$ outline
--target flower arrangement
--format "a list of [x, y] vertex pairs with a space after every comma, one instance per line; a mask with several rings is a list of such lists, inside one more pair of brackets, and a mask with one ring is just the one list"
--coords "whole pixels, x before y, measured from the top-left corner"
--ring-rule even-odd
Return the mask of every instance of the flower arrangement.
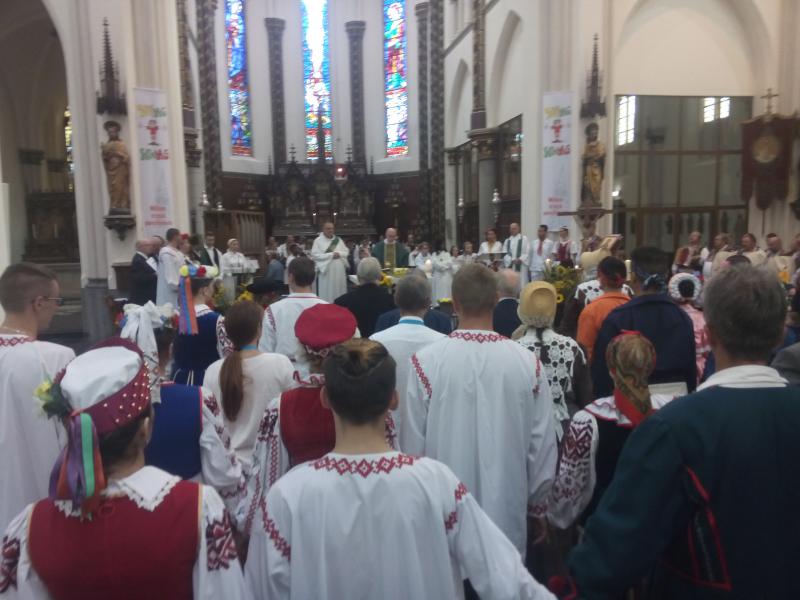
[[379, 286], [384, 288], [391, 289], [394, 283], [393, 278], [385, 273], [381, 273], [381, 278], [378, 282]]
[[579, 282], [579, 270], [571, 267], [566, 267], [562, 265], [545, 266], [544, 276], [544, 280], [551, 284], [555, 287], [557, 294], [556, 299], [558, 304], [563, 304], [567, 299], [573, 295]]
[[244, 291], [240, 293], [238, 297], [236, 298], [235, 302], [248, 301], [254, 301], [254, 295], [250, 292], [245, 289]]

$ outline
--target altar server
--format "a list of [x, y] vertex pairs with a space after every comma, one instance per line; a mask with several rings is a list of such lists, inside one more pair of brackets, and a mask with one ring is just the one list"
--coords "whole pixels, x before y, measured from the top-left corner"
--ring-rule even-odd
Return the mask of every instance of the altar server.
[[382, 345], [368, 340], [353, 340], [337, 347], [326, 361], [322, 401], [335, 412], [336, 445], [331, 453], [294, 469], [277, 482], [258, 511], [258, 527], [252, 532], [245, 578], [254, 598], [314, 598], [318, 600], [353, 598], [460, 598], [462, 593], [462, 578], [468, 578], [481, 597], [496, 599], [552, 599], [552, 595], [527, 573], [515, 548], [483, 511], [462, 482], [444, 465], [428, 458], [419, 458], [393, 451], [384, 438], [384, 418], [396, 403], [394, 362]]
[[553, 241], [548, 238], [548, 225], [540, 225], [537, 234], [537, 239], [531, 243], [530, 256], [529, 262], [530, 268], [530, 281], [540, 280], [544, 278], [548, 259], [550, 259], [553, 251]]
[[9, 526], [4, 537], [0, 590], [11, 598], [38, 599], [61, 598], [245, 598], [245, 589], [229, 518], [218, 494], [210, 488], [145, 465], [145, 449], [153, 424], [147, 368], [137, 346], [119, 338], [106, 341], [72, 361], [61, 375], [41, 392], [45, 414], [66, 424], [69, 442], [53, 469], [49, 498], [28, 506]]
[[555, 473], [557, 447], [551, 394], [544, 369], [535, 355], [514, 342], [492, 331], [493, 308], [497, 300], [497, 279], [489, 269], [477, 264], [464, 266], [453, 279], [453, 307], [459, 316], [459, 329], [446, 338], [427, 346], [413, 356], [406, 401], [402, 407], [401, 449], [409, 454], [429, 456], [447, 464], [475, 495], [480, 504], [523, 554], [526, 548], [527, 514], [540, 515], [544, 513], [546, 498]]
[[9, 521], [30, 502], [46, 495], [49, 472], [65, 440], [63, 430], [41, 418], [34, 393], [41, 382], [56, 375], [75, 355], [71, 349], [56, 344], [36, 340], [37, 335], [48, 328], [61, 300], [59, 285], [55, 274], [47, 268], [30, 263], [18, 263], [8, 267], [0, 278], [0, 304], [6, 313], [0, 331], [0, 456], [4, 457], [0, 464], [0, 530], [8, 525]]
[[520, 227], [518, 223], [511, 223], [509, 227], [509, 236], [503, 244], [504, 258], [504, 266], [517, 272], [520, 276], [520, 290], [529, 282], [530, 246], [528, 238], [520, 233]]
[[335, 235], [333, 222], [324, 223], [323, 229], [314, 242], [311, 252], [311, 257], [316, 264], [317, 278], [317, 292], [320, 297], [328, 302], [332, 302], [347, 291], [347, 259], [349, 251], [345, 243], [339, 237]]

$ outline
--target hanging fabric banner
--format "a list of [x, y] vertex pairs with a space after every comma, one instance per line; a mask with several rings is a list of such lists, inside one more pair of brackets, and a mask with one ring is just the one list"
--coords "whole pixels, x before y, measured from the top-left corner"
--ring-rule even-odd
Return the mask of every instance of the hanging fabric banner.
[[542, 183], [541, 206], [541, 224], [547, 225], [551, 231], [563, 225], [570, 226], [572, 218], [568, 216], [558, 216], [558, 212], [567, 212], [575, 210], [571, 190], [572, 172], [571, 166], [572, 158], [571, 153], [574, 95], [568, 92], [548, 92], [543, 95], [542, 163], [541, 178]]
[[145, 238], [154, 235], [164, 236], [166, 229], [174, 226], [173, 211], [171, 196], [172, 187], [169, 142], [169, 135], [166, 93], [161, 90], [134, 88], [138, 145], [139, 185], [141, 203], [140, 210]]

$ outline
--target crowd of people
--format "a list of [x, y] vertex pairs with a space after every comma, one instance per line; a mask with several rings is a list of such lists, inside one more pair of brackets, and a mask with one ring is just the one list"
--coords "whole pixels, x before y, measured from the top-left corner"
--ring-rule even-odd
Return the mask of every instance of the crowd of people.
[[[647, 245], [623, 253], [619, 236], [575, 242], [564, 227], [553, 240], [544, 225], [530, 241], [515, 223], [502, 243], [491, 229], [476, 253], [408, 238], [404, 245], [391, 227], [376, 244], [344, 242], [328, 222], [312, 243], [290, 236], [280, 245], [270, 237], [263, 274], [247, 286], [254, 298], [235, 301], [221, 315], [213, 290], [233, 282], [247, 260], [233, 239], [222, 254], [210, 232], [198, 249], [176, 230], [139, 243], [131, 267], [131, 293], [116, 335], [76, 357], [71, 349], [39, 340], [61, 302], [58, 279], [48, 268], [28, 263], [12, 264], [0, 277], [0, 391], [0, 528], [5, 529], [0, 566], [0, 598], [289, 598], [684, 599], [800, 597], [790, 566], [800, 560], [796, 507], [800, 483], [793, 461], [800, 451], [800, 294], [795, 294], [800, 243], [785, 253], [777, 236], [768, 235], [766, 252], [746, 233], [737, 249], [723, 233], [706, 249], [696, 231], [674, 256]], [[551, 279], [554, 267], [578, 268], [583, 280], [566, 299]]]

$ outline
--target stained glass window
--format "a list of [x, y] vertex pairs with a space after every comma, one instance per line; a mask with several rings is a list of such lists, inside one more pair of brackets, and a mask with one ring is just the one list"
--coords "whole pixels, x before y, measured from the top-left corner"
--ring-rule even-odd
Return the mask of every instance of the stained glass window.
[[247, 53], [245, 23], [245, 0], [226, 0], [225, 9], [226, 44], [227, 53], [226, 62], [228, 77], [228, 88], [230, 108], [231, 146], [233, 155], [252, 156], [252, 129], [250, 117], [250, 108], [247, 67]]
[[386, 122], [386, 156], [399, 156], [408, 154], [408, 94], [406, 40], [405, 0], [383, 0], [384, 10], [384, 83]]
[[69, 190], [73, 190], [74, 163], [73, 156], [73, 132], [71, 118], [71, 112], [68, 106], [64, 112], [63, 122], [64, 128], [65, 146], [69, 180]]
[[327, 160], [332, 158], [331, 92], [328, 29], [328, 0], [301, 0], [302, 14], [304, 86], [306, 144], [307, 158], [312, 161], [318, 158], [318, 144], [317, 140], [319, 120], [321, 120], [324, 137], [325, 155]]

